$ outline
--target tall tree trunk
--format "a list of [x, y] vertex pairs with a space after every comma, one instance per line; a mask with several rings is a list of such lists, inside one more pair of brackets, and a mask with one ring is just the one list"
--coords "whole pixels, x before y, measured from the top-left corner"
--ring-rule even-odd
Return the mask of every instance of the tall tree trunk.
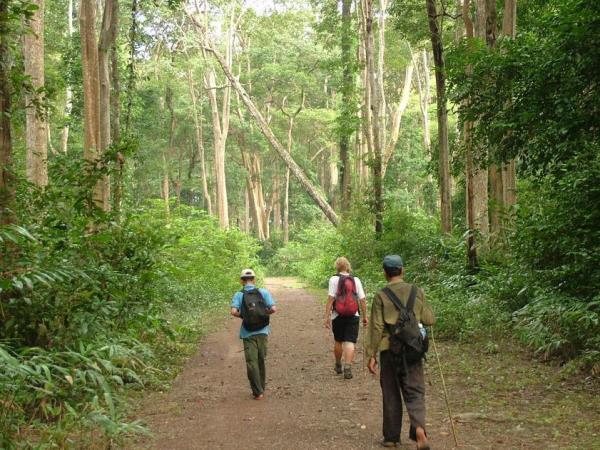
[[[102, 154], [106, 152], [112, 144], [111, 131], [111, 52], [115, 44], [118, 30], [118, 0], [105, 0], [103, 17], [98, 47], [98, 60], [100, 104], [99, 107], [99, 126], [100, 128], [99, 153]], [[110, 183], [108, 175], [103, 176], [104, 187], [103, 194], [104, 195], [103, 202], [105, 210], [109, 209]]]
[[[506, 208], [510, 208], [514, 206], [517, 200], [516, 179], [516, 159], [511, 159], [508, 163], [504, 165], [502, 169], [503, 191], [503, 201]], [[513, 39], [516, 37], [517, 7], [517, 0], [505, 0], [504, 7], [504, 14], [502, 32], [504, 36]]]
[[445, 69], [444, 50], [441, 31], [439, 24], [436, 0], [427, 0], [428, 21], [432, 45], [433, 57], [435, 69], [438, 135], [439, 155], [440, 203], [441, 225], [443, 233], [450, 233], [452, 229], [451, 181], [450, 175], [447, 102], [446, 91], [446, 76]]
[[[474, 164], [473, 169], [473, 201], [472, 205], [474, 212], [475, 226], [484, 241], [489, 234], [489, 210], [488, 205], [489, 201], [488, 190], [488, 170], [479, 166], [481, 164]], [[476, 6], [475, 37], [480, 39], [485, 43], [487, 38], [487, 27], [486, 0], [476, 0]], [[478, 149], [477, 155], [484, 153], [484, 149]]]
[[[208, 42], [210, 50], [221, 67], [226, 77], [240, 96], [250, 114], [255, 120], [260, 130], [288, 167], [292, 173], [309, 195], [321, 209], [327, 218], [336, 226], [338, 222], [337, 215], [320, 193], [306, 176], [302, 170], [287, 151], [276, 138], [260, 111], [256, 107], [239, 81], [232, 73], [231, 67], [223, 56]], [[199, 23], [195, 22], [196, 26]]]
[[[213, 141], [214, 153], [215, 175], [217, 210], [221, 227], [224, 228], [229, 228], [229, 220], [227, 196], [225, 166], [225, 152], [229, 121], [229, 92], [223, 92], [223, 103], [221, 113], [219, 109], [216, 92], [216, 76], [213, 68], [209, 68], [205, 76], [205, 83], [210, 104], [212, 117]], [[230, 88], [226, 86], [225, 90], [228, 91]]]
[[352, 174], [350, 164], [350, 139], [353, 133], [351, 125], [355, 113], [353, 104], [354, 90], [354, 65], [352, 47], [352, 31], [351, 10], [352, 0], [342, 0], [341, 54], [342, 62], [342, 109], [340, 113], [341, 117], [339, 126], [340, 130], [339, 153], [340, 157], [339, 182], [341, 193], [341, 207], [342, 211], [346, 211], [350, 208], [351, 190], [351, 176]]
[[[475, 193], [474, 178], [473, 150], [472, 147], [471, 134], [473, 123], [466, 120], [463, 127], [463, 137], [465, 149], [465, 167], [466, 189], [467, 242], [467, 259], [468, 265], [471, 270], [476, 270], [478, 267], [478, 251], [476, 243], [476, 224], [474, 202]], [[474, 38], [474, 26], [470, 14], [470, 0], [464, 0], [462, 14], [463, 19], [465, 26], [465, 34], [467, 38]], [[468, 65], [467, 70], [468, 74], [472, 73], [472, 68]]]
[[[112, 90], [110, 98], [111, 104], [111, 138], [113, 143], [120, 144], [121, 134], [121, 114], [120, 91], [121, 93], [117, 48], [115, 43], [111, 50], [111, 70]], [[123, 175], [125, 158], [122, 152], [118, 151], [116, 157], [116, 167], [114, 183], [113, 200], [113, 209], [118, 213], [121, 209], [123, 185]]]
[[9, 37], [10, 27], [9, 8], [10, 0], [0, 0], [0, 226], [12, 223], [15, 219], [14, 211], [15, 191], [15, 182], [13, 174], [12, 157], [11, 114], [11, 100], [12, 92], [10, 74], [10, 69], [12, 57], [10, 50]]
[[[83, 89], [84, 105], [84, 157], [90, 165], [93, 173], [100, 168], [100, 93], [98, 49], [96, 34], [96, 0], [81, 0], [79, 14], [82, 60]], [[101, 177], [96, 183], [92, 194], [94, 206], [103, 210], [107, 209], [104, 202], [107, 197], [105, 193], [105, 180]]]
[[202, 122], [203, 122], [202, 106], [201, 104], [200, 119], [198, 117], [196, 93], [193, 81], [192, 73], [192, 69], [188, 68], [188, 84], [189, 92], [192, 103], [192, 111], [195, 129], [195, 133], [197, 153], [200, 155], [201, 177], [202, 188], [204, 200], [208, 212], [211, 217], [213, 213], [212, 208], [212, 203], [208, 188], [207, 178], [205, 164], [205, 157]]
[[405, 69], [405, 75], [403, 87], [398, 89], [398, 91], [400, 98], [398, 102], [392, 110], [391, 122], [391, 126], [388, 140], [385, 144], [385, 150], [383, 154], [382, 169], [382, 175], [384, 178], [389, 163], [394, 153], [399, 137], [402, 118], [405, 111], [409, 104], [414, 68], [412, 60]]
[[[64, 115], [65, 123], [61, 132], [60, 143], [60, 148], [63, 153], [66, 153], [68, 148], [68, 141], [70, 125], [69, 125], [72, 108], [72, 102], [73, 94], [71, 85], [67, 83], [66, 91]], [[74, 0], [68, 0], [67, 15], [67, 34], [70, 46], [72, 43], [72, 37], [74, 32], [73, 19], [74, 10], [73, 6]]]
[[28, 22], [30, 30], [24, 34], [22, 42], [24, 69], [25, 75], [29, 77], [34, 93], [27, 93], [25, 97], [26, 107], [26, 146], [27, 150], [26, 165], [26, 172], [28, 181], [40, 187], [45, 187], [48, 183], [47, 153], [48, 135], [46, 116], [40, 104], [40, 93], [44, 86], [44, 0], [32, 0], [31, 4], [37, 7]]
[[[371, 119], [369, 124], [371, 129], [367, 136], [372, 138], [370, 145], [371, 165], [373, 176], [374, 205], [375, 215], [375, 232], [378, 237], [383, 233], [383, 191], [382, 147], [384, 142], [384, 131], [385, 111], [381, 89], [383, 82], [377, 71], [375, 61], [375, 40], [373, 26], [374, 15], [373, 10], [373, 0], [362, 0], [365, 40], [365, 58], [369, 88], [366, 94], [370, 96]], [[380, 51], [377, 65], [382, 65], [381, 46], [385, 44], [380, 39]]]
[[[488, 173], [491, 199], [490, 212], [490, 230], [492, 234], [492, 238], [496, 239], [501, 232], [501, 214], [503, 209], [504, 192], [502, 174], [496, 163], [492, 163], [488, 169]], [[486, 7], [486, 43], [489, 48], [494, 48], [496, 44], [497, 17], [496, 0], [486, 0], [485, 9]]]
[[167, 85], [165, 92], [165, 103], [169, 113], [169, 130], [168, 147], [162, 151], [163, 171], [163, 197], [165, 205], [165, 211], [168, 217], [170, 214], [170, 186], [172, 179], [170, 175], [170, 165], [174, 147], [174, 137], [176, 125], [173, 102], [173, 93], [171, 88]]
[[277, 160], [274, 165], [273, 190], [273, 227], [276, 232], [282, 229], [282, 222], [281, 199], [281, 173], [280, 164]]

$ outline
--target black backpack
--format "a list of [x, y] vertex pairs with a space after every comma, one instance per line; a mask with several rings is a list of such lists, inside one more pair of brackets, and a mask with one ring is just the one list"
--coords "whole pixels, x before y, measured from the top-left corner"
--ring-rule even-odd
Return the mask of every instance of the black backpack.
[[242, 290], [243, 297], [241, 305], [240, 314], [243, 320], [242, 323], [245, 329], [250, 332], [257, 331], [269, 325], [270, 317], [267, 311], [267, 305], [259, 289], [255, 288], [250, 290]]
[[390, 335], [389, 340], [389, 350], [396, 364], [402, 362], [405, 368], [407, 364], [413, 364], [424, 358], [429, 346], [428, 337], [422, 335], [419, 328], [419, 324], [414, 313], [414, 307], [417, 291], [416, 285], [412, 285], [408, 301], [406, 307], [402, 305], [401, 301], [389, 287], [384, 288], [383, 291], [399, 311], [398, 321], [392, 326], [386, 323], [386, 326]]

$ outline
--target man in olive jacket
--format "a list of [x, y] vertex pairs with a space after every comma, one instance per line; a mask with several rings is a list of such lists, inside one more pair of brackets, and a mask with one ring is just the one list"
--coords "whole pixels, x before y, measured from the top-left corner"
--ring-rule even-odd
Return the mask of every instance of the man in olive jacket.
[[[369, 371], [376, 374], [378, 364], [377, 356], [379, 352], [380, 378], [383, 401], [383, 438], [382, 445], [386, 447], [395, 447], [399, 444], [402, 421], [402, 397], [410, 418], [410, 438], [416, 441], [418, 450], [429, 449], [425, 428], [425, 384], [422, 359], [413, 364], [394, 366], [389, 350], [389, 334], [386, 324], [393, 327], [398, 318], [398, 309], [382, 290], [374, 296], [369, 324], [366, 353]], [[383, 261], [384, 274], [388, 283], [386, 287], [390, 288], [406, 307], [412, 286], [403, 280], [404, 271], [402, 259], [397, 255], [387, 255]], [[418, 287], [414, 307], [414, 313], [417, 320], [425, 326], [434, 325], [435, 319], [432, 310], [426, 303], [423, 290]]]

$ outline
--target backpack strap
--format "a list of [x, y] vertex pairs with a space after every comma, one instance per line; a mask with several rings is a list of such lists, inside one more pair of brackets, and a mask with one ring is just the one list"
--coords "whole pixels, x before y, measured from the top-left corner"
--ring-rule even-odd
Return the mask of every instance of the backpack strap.
[[400, 300], [397, 296], [389, 287], [386, 287], [381, 290], [386, 294], [386, 295], [392, 302], [398, 310], [402, 310], [405, 309], [405, 308]]
[[417, 292], [417, 288], [413, 283], [408, 299], [406, 308], [410, 311], [414, 311], [414, 306], [416, 298]]

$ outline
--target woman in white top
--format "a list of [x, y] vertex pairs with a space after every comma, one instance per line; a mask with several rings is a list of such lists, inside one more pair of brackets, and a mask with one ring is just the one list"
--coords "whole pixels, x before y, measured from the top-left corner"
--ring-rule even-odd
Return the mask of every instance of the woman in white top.
[[[360, 279], [351, 275], [351, 265], [347, 258], [339, 257], [335, 262], [336, 275], [332, 276], [329, 281], [328, 298], [325, 311], [324, 323], [326, 328], [332, 329], [334, 336], [335, 371], [340, 375], [343, 371], [345, 379], [352, 379], [352, 373], [351, 369], [355, 351], [355, 345], [358, 338], [360, 315], [364, 326], [368, 324], [365, 293]], [[342, 295], [343, 299], [337, 299], [340, 303], [336, 306], [336, 296], [345, 292], [338, 292], [338, 286], [341, 278], [345, 286], [353, 288], [353, 292], [348, 296]], [[344, 361], [344, 366], [342, 371], [342, 357]], [[341, 304], [346, 301], [346, 305]]]

